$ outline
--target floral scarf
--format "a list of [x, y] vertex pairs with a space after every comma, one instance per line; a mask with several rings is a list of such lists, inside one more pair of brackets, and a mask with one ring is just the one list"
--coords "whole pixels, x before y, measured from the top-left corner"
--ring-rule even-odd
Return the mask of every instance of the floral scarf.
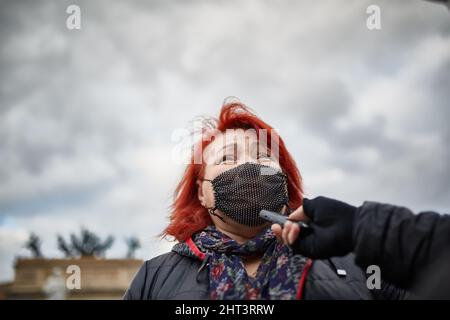
[[[211, 299], [224, 299], [228, 300], [237, 299], [267, 299], [282, 300], [297, 299], [300, 279], [307, 263], [307, 258], [293, 254], [292, 249], [276, 241], [276, 238], [269, 227], [254, 238], [241, 245], [226, 235], [217, 230], [213, 224], [194, 234], [192, 239], [209, 267], [210, 295]], [[248, 276], [241, 258], [242, 256], [263, 255], [255, 277]], [[192, 253], [192, 250], [185, 241], [175, 245], [172, 250], [181, 254]]]

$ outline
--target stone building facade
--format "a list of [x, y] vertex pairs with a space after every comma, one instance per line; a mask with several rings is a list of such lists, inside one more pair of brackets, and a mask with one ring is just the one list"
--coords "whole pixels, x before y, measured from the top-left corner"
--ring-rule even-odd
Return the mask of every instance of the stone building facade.
[[91, 257], [83, 257], [78, 259], [53, 259], [37, 258], [17, 259], [15, 263], [15, 276], [12, 282], [0, 286], [0, 299], [98, 299], [121, 299], [138, 269], [144, 261], [137, 259], [106, 259]]

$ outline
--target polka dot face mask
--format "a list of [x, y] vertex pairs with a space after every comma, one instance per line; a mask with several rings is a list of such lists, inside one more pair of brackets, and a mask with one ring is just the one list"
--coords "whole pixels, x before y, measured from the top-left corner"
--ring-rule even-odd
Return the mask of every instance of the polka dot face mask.
[[212, 182], [215, 201], [215, 206], [208, 209], [209, 213], [223, 219], [214, 212], [217, 208], [227, 216], [239, 223], [248, 226], [260, 226], [267, 222], [267, 221], [259, 217], [259, 212], [263, 209], [278, 212], [282, 210], [283, 206], [288, 204], [287, 178], [285, 174], [278, 169], [272, 167], [254, 163], [247, 162], [243, 164], [222, 173], [212, 180], [206, 179], [202, 180]]

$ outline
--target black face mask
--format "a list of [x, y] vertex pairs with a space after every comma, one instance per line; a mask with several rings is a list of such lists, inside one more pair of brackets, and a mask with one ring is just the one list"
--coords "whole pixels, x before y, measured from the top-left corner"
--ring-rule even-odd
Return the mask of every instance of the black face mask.
[[241, 224], [249, 226], [259, 226], [268, 222], [259, 217], [259, 212], [263, 209], [278, 212], [280, 212], [284, 205], [287, 205], [289, 200], [287, 188], [287, 176], [279, 170], [271, 167], [255, 163], [251, 163], [247, 162], [232, 169], [225, 171], [212, 180], [206, 179], [202, 180], [212, 182], [215, 199], [215, 206], [212, 208], [208, 208], [210, 214], [215, 215], [223, 220], [223, 218], [214, 213], [217, 208], [232, 219]]

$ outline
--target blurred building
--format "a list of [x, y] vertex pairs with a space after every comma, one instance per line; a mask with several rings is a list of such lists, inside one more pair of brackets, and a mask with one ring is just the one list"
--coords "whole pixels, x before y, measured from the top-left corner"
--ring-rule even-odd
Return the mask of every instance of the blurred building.
[[[78, 259], [73, 258], [67, 259], [23, 258], [17, 259], [15, 263], [15, 276], [13, 281], [9, 283], [0, 284], [0, 299], [121, 299], [129, 285], [134, 275], [144, 261], [137, 259], [108, 259], [92, 257], [83, 257]], [[79, 270], [79, 280], [80, 288], [76, 289], [67, 284], [75, 275], [74, 269]]]

